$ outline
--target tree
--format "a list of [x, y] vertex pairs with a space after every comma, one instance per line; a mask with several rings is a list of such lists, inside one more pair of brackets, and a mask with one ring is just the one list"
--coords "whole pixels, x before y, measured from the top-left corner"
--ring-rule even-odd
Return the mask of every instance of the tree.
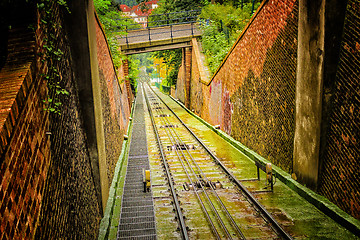
[[[120, 35], [124, 35], [126, 34], [125, 30], [126, 26], [135, 24], [127, 18], [123, 17], [121, 12], [117, 8], [117, 4], [109, 0], [94, 0], [94, 5], [99, 17], [101, 23], [102, 23], [109, 46], [113, 60], [115, 68], [118, 68], [126, 57], [122, 55], [119, 50], [117, 37]], [[136, 82], [137, 74], [139, 73], [138, 68], [139, 61], [129, 58], [129, 73], [130, 83], [133, 90], [136, 89]]]
[[[169, 69], [166, 80], [166, 84], [175, 85], [176, 83], [178, 72], [181, 65], [182, 55], [181, 49], [177, 49], [173, 50], [166, 50], [158, 52], [153, 53], [152, 55], [154, 58], [158, 58], [163, 59], [167, 69]], [[153, 11], [152, 15], [169, 13], [185, 11], [199, 9], [203, 7], [204, 5], [208, 4], [208, 0], [180, 0], [174, 1], [164, 0], [160, 0], [158, 8]], [[168, 17], [165, 15], [162, 15], [151, 17], [151, 20], [164, 20]]]

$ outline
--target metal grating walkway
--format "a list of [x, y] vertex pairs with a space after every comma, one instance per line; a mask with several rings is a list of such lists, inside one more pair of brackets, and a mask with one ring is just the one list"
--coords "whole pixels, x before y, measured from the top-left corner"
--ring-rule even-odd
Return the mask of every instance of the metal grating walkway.
[[118, 226], [117, 239], [142, 239], [147, 240], [156, 239], [156, 231], [154, 209], [152, 195], [151, 191], [144, 193], [143, 191], [142, 174], [142, 168], [150, 169], [148, 157], [146, 135], [143, 102], [143, 94], [141, 90], [139, 90], [135, 105], [133, 128], [130, 145], [130, 149], [125, 182], [121, 208], [120, 222]]

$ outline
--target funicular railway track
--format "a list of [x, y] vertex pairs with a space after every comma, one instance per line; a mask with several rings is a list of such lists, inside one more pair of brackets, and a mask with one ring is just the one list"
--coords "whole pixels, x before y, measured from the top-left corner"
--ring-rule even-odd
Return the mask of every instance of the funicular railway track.
[[[200, 216], [194, 216], [188, 211], [184, 213], [179, 199], [185, 199], [190, 193], [195, 201], [190, 204], [197, 204], [202, 211], [202, 218], [206, 219], [210, 236], [209, 239], [253, 239], [257, 238], [268, 239], [292, 239], [266, 210], [221, 162], [211, 150], [205, 145], [147, 84], [143, 84], [143, 90], [156, 140], [158, 144], [161, 159], [171, 194], [180, 232], [183, 239], [194, 239], [196, 230], [188, 228], [187, 223], [192, 222], [193, 227]], [[183, 190], [179, 191], [179, 186], [183, 185]]]

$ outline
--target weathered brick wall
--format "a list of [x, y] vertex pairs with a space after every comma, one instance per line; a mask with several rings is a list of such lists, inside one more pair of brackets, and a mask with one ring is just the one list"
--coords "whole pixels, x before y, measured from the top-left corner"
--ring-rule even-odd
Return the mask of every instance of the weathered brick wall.
[[[203, 97], [202, 88], [202, 84], [191, 84], [190, 89], [190, 95], [192, 98], [190, 101], [190, 105], [189, 107], [195, 114], [200, 115], [200, 113], [204, 103], [202, 102], [204, 101]], [[196, 79], [200, 82], [200, 76], [199, 67], [203, 67], [198, 65], [197, 61], [195, 61], [196, 57], [195, 55], [195, 51], [193, 51], [192, 51], [192, 56], [191, 75], [192, 83], [197, 80]], [[194, 47], [192, 48], [195, 50]]]
[[276, 0], [266, 2], [235, 45], [222, 66], [215, 75], [208, 86], [200, 82], [197, 72], [195, 60], [193, 60], [193, 67], [191, 89], [191, 106], [200, 116], [213, 125], [220, 125], [222, 129], [236, 139], [290, 173], [292, 166], [292, 159], [294, 130], [296, 63], [297, 41], [297, 27], [298, 5], [296, 0], [280, 1]]
[[[245, 145], [271, 161], [288, 172], [292, 173], [294, 131], [296, 71], [297, 59], [297, 36], [298, 4], [296, 0], [286, 1], [267, 1], [262, 7], [244, 33], [239, 39], [209, 84], [200, 82], [199, 75], [199, 69], [193, 53], [190, 105], [190, 109], [213, 125], [220, 125], [223, 130]], [[342, 209], [356, 218], [360, 219], [360, 179], [360, 172], [358, 168], [360, 161], [359, 139], [360, 87], [360, 47], [359, 0], [350, 0], [348, 4], [339, 63], [337, 70], [334, 94], [331, 104], [330, 117], [329, 123], [323, 122], [324, 126], [328, 125], [325, 147], [320, 170], [318, 192], [328, 198]], [[178, 87], [182, 85], [185, 80], [179, 77]]]
[[327, 138], [327, 144], [320, 177], [319, 192], [335, 203], [341, 208], [347, 212], [352, 214], [355, 218], [360, 219], [360, 172], [359, 168], [360, 162], [360, 148], [359, 144], [360, 134], [360, 44], [360, 0], [349, 0], [346, 14], [340, 58], [336, 78], [334, 96], [332, 104], [333, 105]]
[[184, 62], [183, 60], [182, 64], [179, 69], [178, 75], [178, 79], [176, 85], [176, 91], [175, 95], [180, 101], [184, 103], [185, 101], [185, 83], [184, 66]]
[[[53, 5], [52, 13], [52, 23], [60, 27], [48, 29], [50, 34], [54, 34], [57, 40], [54, 45], [54, 49], [59, 49], [64, 53], [60, 61], [53, 61], [51, 66], [56, 68], [59, 74], [59, 84], [70, 93], [68, 96], [64, 95], [61, 99], [61, 114], [50, 114], [49, 137], [51, 144], [51, 154], [50, 163], [46, 177], [46, 182], [41, 201], [41, 211], [40, 218], [36, 232], [35, 239], [95, 239], [98, 233], [98, 225], [102, 215], [101, 208], [95, 188], [96, 183], [93, 177], [86, 137], [83, 127], [83, 122], [87, 120], [82, 118], [79, 103], [78, 91], [72, 67], [73, 66], [69, 44], [63, 21], [64, 8], [60, 9], [57, 5]], [[37, 33], [37, 46], [41, 49], [47, 36]], [[42, 27], [37, 28], [41, 31]], [[50, 63], [46, 63], [50, 67]]]
[[[52, 18], [51, 22], [52, 26], [47, 33], [45, 26], [41, 22], [41, 15], [34, 10], [34, 19], [12, 29], [9, 35], [8, 52], [7, 61], [0, 71], [0, 214], [0, 239], [96, 239], [98, 232], [98, 226], [102, 215], [97, 188], [99, 184], [95, 180], [89, 154], [87, 139], [84, 127], [84, 121], [79, 101], [79, 91], [73, 68], [74, 64], [70, 49], [66, 31], [64, 30], [63, 11], [54, 3], [51, 14]], [[102, 70], [105, 81], [102, 87], [104, 94], [105, 124], [109, 132], [107, 136], [113, 139], [113, 127], [118, 126], [115, 132], [123, 131], [127, 126], [130, 109], [127, 104], [119, 105], [121, 101], [127, 101], [127, 95], [122, 93], [116, 79], [108, 77], [109, 71], [104, 68], [108, 63], [103, 59], [99, 59], [99, 66]], [[48, 88], [45, 80], [50, 68], [56, 69], [58, 74], [57, 82], [70, 93], [61, 97], [61, 115], [47, 112], [43, 101], [48, 95]], [[60, 60], [53, 59], [48, 63], [44, 57], [44, 44], [46, 44], [63, 53]], [[48, 34], [54, 34], [56, 41], [52, 46], [46, 41]], [[115, 150], [109, 154], [117, 161], [118, 147], [114, 144]], [[30, 23], [36, 28], [35, 33], [28, 28]], [[54, 98], [54, 91], [49, 95]], [[110, 124], [114, 119], [116, 124]]]
[[106, 154], [109, 182], [111, 183], [113, 176], [116, 163], [121, 152], [121, 148], [123, 140], [123, 136], [126, 131], [130, 112], [127, 96], [126, 88], [120, 86], [120, 83], [115, 71], [108, 45], [102, 28], [98, 19], [95, 19], [96, 25], [97, 47], [97, 54], [98, 58], [102, 100], [102, 108], [104, 123]]
[[27, 27], [31, 22], [26, 21], [11, 30], [9, 34], [8, 45], [8, 55], [5, 65], [0, 71], [0, 185], [0, 239], [31, 239], [39, 219], [39, 215], [47, 171], [49, 165], [50, 145], [49, 139], [46, 135], [49, 123], [42, 101], [47, 93], [43, 78], [38, 75], [39, 68], [44, 70], [42, 64], [38, 61], [34, 61], [35, 55], [35, 41], [34, 32]]

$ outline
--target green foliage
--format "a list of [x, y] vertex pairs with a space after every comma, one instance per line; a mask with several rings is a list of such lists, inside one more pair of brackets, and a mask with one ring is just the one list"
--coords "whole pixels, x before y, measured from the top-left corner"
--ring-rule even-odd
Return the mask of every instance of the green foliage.
[[116, 5], [109, 0], [94, 0], [94, 5], [101, 23], [104, 29], [107, 40], [109, 45], [110, 51], [112, 55], [115, 68], [117, 68], [121, 65], [122, 57], [120, 52], [118, 49], [117, 36], [126, 34], [122, 26], [127, 24], [127, 21], [125, 21], [120, 12], [116, 9]]
[[[203, 20], [201, 26], [203, 31], [202, 38], [202, 44], [209, 68], [212, 74], [214, 74], [224, 58], [244, 28], [251, 18], [252, 3], [243, 4], [243, 8], [236, 8], [231, 5], [210, 4], [204, 7], [200, 16]], [[256, 2], [255, 9], [261, 4]]]
[[139, 66], [141, 61], [134, 56], [130, 56], [128, 57], [129, 67], [129, 79], [132, 90], [135, 94], [137, 87], [137, 80], [140, 70]]
[[198, 9], [204, 6], [206, 0], [182, 0], [174, 1], [164, 0], [160, 0], [159, 3], [159, 7], [154, 10], [152, 14], [160, 14], [174, 12], [184, 11]]
[[206, 57], [210, 72], [213, 74], [217, 69], [220, 64], [228, 52], [231, 46], [226, 36], [223, 32], [219, 32], [215, 23], [212, 20], [209, 25], [205, 25], [201, 28], [203, 29], [202, 42], [203, 50]]
[[182, 52], [181, 49], [176, 49], [174, 50], [167, 50], [155, 52], [152, 55], [153, 58], [161, 58], [165, 64], [168, 72], [166, 78], [163, 83], [164, 85], [171, 86], [176, 85], [177, 78], [179, 69], [181, 65], [182, 56]]
[[209, 19], [213, 21], [217, 26], [219, 31], [221, 30], [221, 21], [224, 26], [228, 28], [232, 34], [235, 34], [243, 29], [246, 25], [251, 17], [251, 12], [252, 4], [248, 3], [250, 4], [245, 4], [243, 8], [236, 8], [231, 5], [227, 5], [213, 4], [208, 5], [203, 8], [201, 13], [200, 18], [205, 19]]
[[[134, 26], [134, 22], [128, 19], [123, 17], [122, 12], [118, 11], [116, 3], [115, 3], [110, 0], [94, 0], [94, 5], [101, 23], [104, 29], [105, 33], [113, 60], [114, 65], [116, 69], [121, 66], [122, 62], [126, 57], [122, 55], [119, 50], [117, 37], [121, 36], [126, 34], [125, 28], [130, 26]], [[131, 86], [134, 92], [137, 84], [136, 79], [139, 72], [139, 61], [129, 56], [129, 78]]]
[[139, 60], [140, 67], [146, 67], [152, 64], [153, 64], [153, 62], [151, 58], [151, 53], [144, 53], [140, 54], [137, 54], [132, 56]]
[[46, 62], [48, 70], [46, 74], [42, 74], [47, 83], [48, 91], [48, 96], [42, 101], [46, 104], [45, 110], [52, 113], [61, 114], [61, 108], [62, 104], [61, 100], [64, 96], [69, 95], [69, 92], [62, 86], [61, 79], [59, 72], [59, 66], [62, 60], [64, 54], [58, 45], [57, 33], [62, 27], [61, 25], [56, 23], [56, 19], [54, 19], [54, 8], [53, 4], [57, 4], [65, 9], [69, 14], [70, 12], [68, 6], [64, 0], [51, 1], [47, 0], [42, 0], [37, 2], [37, 7], [41, 13], [41, 19], [40, 24], [45, 33], [44, 43], [43, 48], [43, 52], [38, 54], [42, 57], [42, 62]]
[[[157, 52], [152, 53], [153, 58], [161, 58], [163, 59], [167, 69], [168, 69], [168, 73], [164, 83], [162, 84], [171, 86], [176, 84], [177, 77], [179, 69], [181, 65], [182, 55], [181, 49], [174, 50], [168, 50]], [[181, 0], [177, 1], [159, 0], [159, 7], [154, 10], [152, 14], [162, 14], [174, 12], [178, 12], [198, 9], [207, 4], [208, 4], [208, 0]], [[166, 19], [166, 15], [153, 17], [152, 16], [151, 21], [156, 20], [162, 20]]]
[[136, 5], [139, 4], [140, 1], [138, 0], [117, 0], [113, 1], [116, 2], [118, 4], [123, 4], [128, 6], [131, 7]]

